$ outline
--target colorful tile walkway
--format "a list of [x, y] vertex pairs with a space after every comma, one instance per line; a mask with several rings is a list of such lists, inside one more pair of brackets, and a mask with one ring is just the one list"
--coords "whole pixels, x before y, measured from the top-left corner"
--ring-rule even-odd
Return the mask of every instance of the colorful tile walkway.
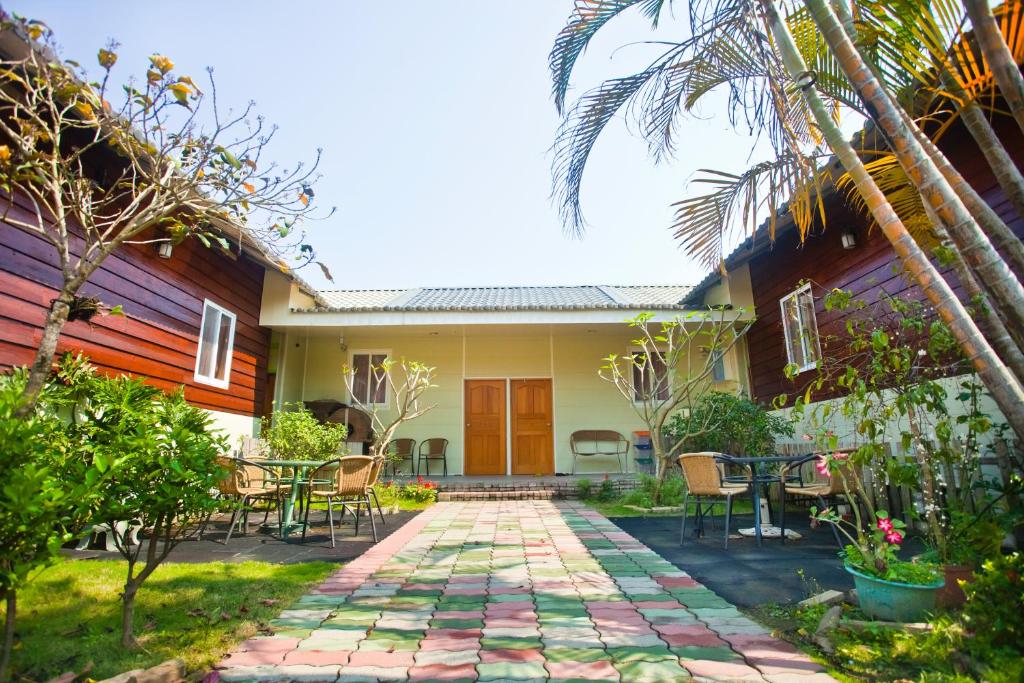
[[361, 557], [345, 566], [272, 622], [275, 635], [247, 640], [218, 666], [221, 681], [619, 681], [766, 681], [770, 683], [816, 683], [834, 680], [790, 644], [772, 637], [766, 630], [590, 508], [574, 502], [506, 501], [436, 504]]

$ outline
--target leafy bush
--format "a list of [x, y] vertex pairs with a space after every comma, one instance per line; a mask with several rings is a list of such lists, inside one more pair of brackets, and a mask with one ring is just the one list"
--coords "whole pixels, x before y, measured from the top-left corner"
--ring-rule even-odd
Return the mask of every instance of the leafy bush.
[[345, 442], [347, 431], [345, 425], [320, 423], [311, 412], [299, 403], [284, 404], [285, 410], [275, 411], [272, 418], [263, 417], [263, 422], [267, 443], [274, 458], [285, 460], [303, 460], [322, 461], [334, 457]]
[[963, 612], [964, 624], [973, 632], [975, 644], [1013, 651], [1024, 655], [1024, 611], [1020, 608], [1024, 597], [1024, 555], [1018, 552], [1010, 555], [987, 560], [976, 574], [973, 582], [963, 584], [967, 600]]
[[[624, 494], [620, 502], [625, 505], [649, 508], [654, 506], [654, 490], [657, 484], [657, 479], [649, 475], [642, 475], [636, 488]], [[682, 477], [676, 474], [667, 474], [662, 484], [658, 504], [664, 506], [677, 506], [682, 504], [683, 495], [685, 491], [685, 482]]]
[[402, 499], [411, 500], [417, 502], [433, 502], [437, 500], [437, 487], [435, 483], [424, 479], [423, 477], [417, 477], [417, 482], [413, 483], [409, 483], [403, 486], [399, 495]]
[[666, 427], [666, 433], [674, 439], [681, 439], [685, 442], [681, 452], [715, 451], [734, 455], [770, 455], [776, 452], [776, 438], [782, 436], [793, 437], [794, 427], [790, 421], [768, 412], [765, 407], [742, 396], [721, 392], [710, 392], [699, 399], [686, 415], [679, 413], [674, 414]]
[[595, 497], [600, 502], [606, 503], [614, 501], [616, 497], [613, 481], [606, 477], [601, 483]]
[[587, 479], [581, 479], [576, 484], [578, 496], [581, 499], [585, 500], [591, 497], [592, 491], [592, 482]]

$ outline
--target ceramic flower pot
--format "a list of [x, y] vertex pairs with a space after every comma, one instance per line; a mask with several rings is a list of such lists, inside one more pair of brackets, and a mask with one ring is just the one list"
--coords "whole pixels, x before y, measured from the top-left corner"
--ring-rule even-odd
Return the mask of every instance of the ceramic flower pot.
[[898, 622], [915, 622], [924, 620], [928, 612], [934, 611], [936, 604], [936, 594], [946, 583], [941, 577], [931, 584], [923, 585], [900, 583], [886, 580], [865, 574], [846, 564], [844, 569], [852, 575], [861, 609], [868, 615], [876, 619]]
[[959, 581], [970, 582], [973, 578], [973, 567], [966, 565], [942, 565], [945, 584], [937, 593], [936, 598], [937, 606], [946, 609], [960, 607], [965, 603], [966, 597]]

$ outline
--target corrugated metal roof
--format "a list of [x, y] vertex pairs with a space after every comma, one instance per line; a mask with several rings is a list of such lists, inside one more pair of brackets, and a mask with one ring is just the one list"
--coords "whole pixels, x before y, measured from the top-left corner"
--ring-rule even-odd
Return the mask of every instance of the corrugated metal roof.
[[320, 297], [328, 306], [304, 310], [339, 312], [381, 311], [466, 311], [537, 310], [653, 309], [682, 308], [681, 302], [692, 287], [679, 285], [621, 286], [535, 286], [432, 288], [384, 290], [336, 290], [320, 291]]

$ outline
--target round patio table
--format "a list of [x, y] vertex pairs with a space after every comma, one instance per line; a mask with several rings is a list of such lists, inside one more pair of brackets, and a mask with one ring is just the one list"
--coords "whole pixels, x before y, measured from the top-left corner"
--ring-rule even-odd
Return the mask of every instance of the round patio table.
[[[720, 455], [715, 459], [724, 463], [742, 464], [751, 466], [753, 477], [752, 481], [746, 478], [733, 478], [738, 482], [745, 482], [750, 481], [755, 521], [754, 534], [758, 547], [762, 542], [762, 529], [760, 503], [761, 496], [760, 492], [761, 486], [782, 481], [778, 473], [766, 473], [766, 465], [770, 463], [791, 463], [805, 461], [814, 456], [806, 455], [742, 456]], [[785, 494], [783, 489], [782, 496], [782, 504], [785, 505]], [[785, 542], [785, 534], [780, 533], [780, 537], [783, 543]]]
[[285, 460], [277, 460], [269, 459], [259, 461], [260, 465], [273, 468], [283, 469], [290, 468], [292, 472], [290, 493], [285, 500], [282, 523], [282, 535], [286, 540], [291, 531], [300, 529], [305, 525], [301, 522], [293, 520], [295, 505], [300, 487], [308, 482], [306, 472], [311, 469], [315, 470], [329, 461]]

